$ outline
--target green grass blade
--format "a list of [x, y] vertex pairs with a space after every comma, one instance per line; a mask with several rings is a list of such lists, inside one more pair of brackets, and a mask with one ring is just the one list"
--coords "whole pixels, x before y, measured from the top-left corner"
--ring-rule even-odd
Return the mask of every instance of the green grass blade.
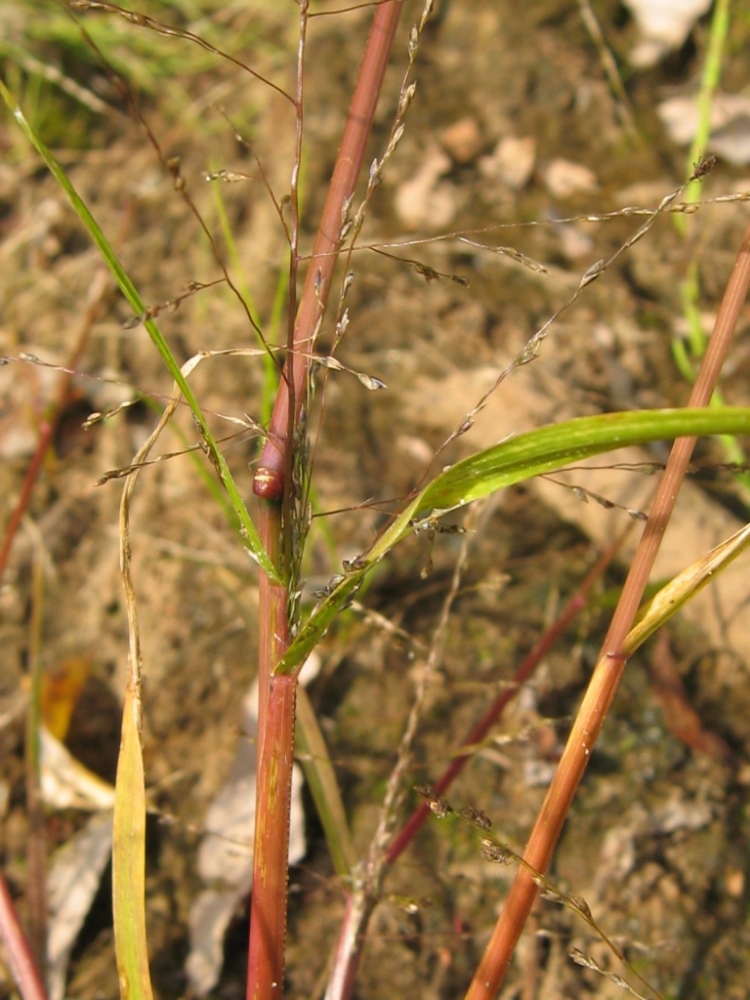
[[[212, 188], [214, 195], [214, 204], [220, 229], [232, 267], [237, 275], [236, 284], [256, 328], [261, 328], [261, 319], [247, 282], [237, 246], [219, 184], [214, 183]], [[265, 425], [269, 422], [278, 385], [279, 375], [277, 365], [272, 355], [267, 352], [263, 355], [263, 388], [260, 409], [260, 419]], [[286, 292], [288, 288], [288, 269], [282, 268], [277, 285], [276, 298], [281, 289], [282, 302], [286, 302]], [[271, 343], [275, 342], [278, 323], [278, 316], [275, 323], [273, 317], [271, 323], [266, 329], [266, 335]]]
[[[156, 323], [151, 319], [146, 319], [144, 324], [152, 341], [159, 352], [167, 368], [180, 389], [198, 424], [212, 462], [227, 492], [232, 506], [240, 522], [240, 534], [248, 551], [274, 582], [280, 582], [278, 574], [262, 543], [229, 469], [207, 424], [200, 407]], [[97, 246], [127, 301], [136, 315], [143, 316], [146, 311], [144, 303], [96, 221], [70, 181], [62, 167], [29, 123], [5, 84], [0, 79], [0, 92], [6, 104], [24, 133], [68, 197], [74, 209]]]
[[750, 409], [683, 409], [618, 412], [574, 419], [560, 424], [546, 426], [501, 443], [459, 463], [435, 479], [422, 493], [417, 515], [422, 516], [432, 509], [445, 510], [457, 507], [526, 478], [554, 471], [569, 463], [623, 447], [685, 436], [721, 434], [728, 425], [737, 428], [736, 433], [750, 433]]
[[323, 826], [335, 871], [341, 877], [350, 877], [358, 860], [335, 773], [325, 741], [306, 691], [300, 684], [297, 691], [296, 712], [298, 725], [296, 731], [296, 745], [297, 755], [303, 767], [307, 783], [314, 800], [317, 812]]
[[435, 478], [394, 520], [366, 554], [355, 561], [343, 582], [313, 611], [277, 667], [279, 673], [290, 672], [302, 663], [326, 632], [336, 614], [343, 609], [361, 585], [367, 573], [400, 541], [414, 531], [420, 521], [437, 517], [496, 491], [541, 474], [553, 472], [571, 463], [623, 447], [686, 436], [750, 433], [750, 409], [713, 407], [614, 413], [582, 418], [540, 428], [510, 439], [461, 461]]

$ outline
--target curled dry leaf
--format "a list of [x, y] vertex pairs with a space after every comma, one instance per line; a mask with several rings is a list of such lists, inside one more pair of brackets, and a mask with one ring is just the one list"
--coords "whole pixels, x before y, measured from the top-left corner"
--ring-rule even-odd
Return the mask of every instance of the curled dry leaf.
[[112, 844], [112, 810], [114, 802], [114, 788], [81, 765], [54, 736], [43, 727], [40, 731], [43, 797], [47, 806], [60, 810], [74, 808], [95, 811], [83, 826], [57, 853], [48, 873], [49, 917], [47, 947], [47, 979], [50, 1000], [60, 1000], [64, 997], [67, 971], [70, 954], [99, 888], [102, 875], [110, 857]]
[[[258, 718], [258, 685], [255, 681], [244, 700], [242, 710], [242, 734], [226, 781], [210, 805], [205, 821], [206, 832], [199, 849], [198, 866], [201, 877], [208, 887], [195, 899], [190, 912], [190, 952], [186, 961], [186, 970], [196, 996], [204, 996], [214, 987], [219, 977], [223, 961], [223, 941], [229, 923], [239, 904], [246, 900], [252, 885], [256, 774], [256, 741]], [[295, 764], [293, 775], [289, 860], [293, 864], [303, 858], [306, 848], [301, 792], [303, 780], [301, 770]], [[303, 669], [302, 683], [314, 678], [321, 664], [316, 655], [309, 658]]]
[[49, 918], [47, 948], [47, 980], [49, 1000], [63, 1000], [69, 959], [73, 947], [98, 891], [102, 875], [110, 858], [112, 841], [112, 811], [107, 809], [90, 817], [86, 824], [58, 852], [48, 874]]

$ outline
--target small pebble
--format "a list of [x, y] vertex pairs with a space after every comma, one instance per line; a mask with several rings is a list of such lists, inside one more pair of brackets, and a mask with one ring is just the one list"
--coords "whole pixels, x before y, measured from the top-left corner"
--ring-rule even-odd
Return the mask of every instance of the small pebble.
[[446, 128], [440, 133], [439, 140], [443, 148], [455, 163], [466, 165], [474, 161], [482, 148], [482, 138], [479, 126], [475, 118], [471, 116], [466, 116]]
[[558, 158], [551, 161], [543, 170], [543, 177], [545, 185], [552, 196], [558, 198], [567, 198], [579, 193], [590, 193], [597, 189], [597, 181], [593, 172], [585, 166], [563, 158]]

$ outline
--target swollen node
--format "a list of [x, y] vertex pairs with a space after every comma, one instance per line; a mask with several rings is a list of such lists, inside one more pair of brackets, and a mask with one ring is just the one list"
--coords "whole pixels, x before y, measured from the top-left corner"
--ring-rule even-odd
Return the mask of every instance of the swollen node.
[[253, 492], [257, 497], [268, 500], [279, 500], [283, 498], [284, 484], [284, 480], [283, 473], [279, 470], [271, 469], [262, 467], [258, 468], [253, 479]]

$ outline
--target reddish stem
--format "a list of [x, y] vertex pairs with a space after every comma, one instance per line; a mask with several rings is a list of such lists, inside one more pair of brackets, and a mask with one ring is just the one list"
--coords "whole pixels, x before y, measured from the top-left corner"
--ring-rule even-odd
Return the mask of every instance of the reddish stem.
[[[257, 810], [254, 849], [254, 878], [251, 909], [251, 927], [247, 1000], [262, 1000], [283, 995], [284, 945], [286, 930], [287, 894], [286, 888], [293, 752], [296, 678], [288, 675], [271, 678], [268, 688], [266, 723], [259, 735], [258, 758]], [[279, 889], [279, 873], [283, 873], [283, 886]], [[279, 836], [279, 830], [287, 831], [285, 836]]]
[[[282, 516], [282, 503], [291, 503], [292, 442], [305, 397], [316, 329], [327, 302], [340, 245], [343, 220], [356, 185], [403, 1], [389, 0], [377, 6], [364, 57], [298, 311], [267, 439], [253, 483], [253, 491], [261, 500], [257, 524], [262, 543], [283, 576], [288, 572], [287, 562], [279, 557], [285, 550], [284, 531], [290, 530], [290, 518]], [[259, 710], [257, 805], [247, 993], [248, 1000], [264, 1000], [282, 995], [285, 939], [291, 766], [294, 741], [294, 692], [297, 676], [274, 677], [273, 670], [289, 646], [288, 597], [286, 585], [274, 584], [262, 573], [260, 583]], [[302, 109], [298, 107], [298, 131], [301, 126]]]
[[[71, 377], [69, 373], [63, 372], [59, 379], [54, 398], [48, 409], [48, 414], [40, 421], [38, 442], [25, 476], [19, 499], [10, 517], [0, 551], [0, 581], [3, 578], [11, 548], [22, 518], [28, 507], [32, 490], [41, 470], [45, 456], [51, 444], [61, 415], [69, 396]], [[66, 364], [67, 369], [75, 369], [83, 355], [91, 328], [101, 312], [104, 297], [109, 286], [106, 270], [102, 268], [95, 275], [89, 290], [87, 307], [75, 339], [75, 346]]]
[[0, 872], [0, 938], [4, 943], [9, 964], [23, 1000], [47, 1000], [47, 994], [29, 944], [18, 917], [7, 885]]
[[[482, 742], [500, 717], [505, 707], [516, 695], [521, 685], [527, 681], [538, 665], [585, 606], [587, 592], [610, 564], [621, 544], [621, 538], [602, 555], [553, 624], [548, 628], [517, 668], [509, 687], [500, 693], [493, 704], [468, 735], [463, 745], [473, 748]], [[387, 853], [388, 864], [392, 864], [409, 844], [426, 820], [432, 813], [428, 803], [422, 803], [416, 808], [407, 822], [391, 843]], [[433, 786], [436, 794], [440, 795], [446, 791], [473, 757], [475, 750], [471, 749], [466, 753], [456, 757]]]
[[[696, 438], [681, 438], [675, 442], [655, 499], [650, 516], [627, 578], [589, 686], [570, 733], [568, 741], [529, 840], [524, 859], [532, 869], [544, 872], [548, 866], [574, 796], [582, 778], [627, 661], [620, 651], [634, 618], [688, 466]], [[496, 996], [537, 893], [537, 889], [528, 871], [524, 868], [519, 871], [467, 994], [467, 1000], [490, 1000]], [[707, 406], [710, 402], [750, 280], [750, 225], [746, 231], [688, 406]]]
[[[473, 747], [482, 742], [501, 715], [504, 708], [533, 673], [541, 660], [549, 651], [586, 604], [586, 594], [612, 561], [624, 540], [624, 534], [601, 556], [557, 619], [523, 660], [515, 672], [511, 686], [500, 694], [493, 704], [464, 740], [464, 746]], [[362, 953], [364, 931], [377, 900], [363, 892], [349, 895], [344, 919], [340, 931], [332, 973], [326, 996], [331, 999], [351, 997]], [[414, 838], [424, 823], [432, 814], [428, 804], [423, 802], [413, 812], [407, 822], [391, 843], [386, 854], [386, 865], [392, 865]], [[474, 749], [454, 759], [433, 787], [438, 796], [446, 791], [473, 757]]]
[[339, 252], [344, 209], [354, 193], [398, 22], [403, 0], [395, 0], [377, 5], [365, 55], [350, 109], [314, 248], [295, 324], [292, 349], [286, 361], [284, 374], [274, 406], [268, 435], [253, 484], [255, 495], [268, 499], [280, 499], [285, 487], [284, 473], [287, 465], [290, 434], [290, 384], [292, 389], [293, 421], [298, 421], [304, 399], [317, 325], [327, 303]]
[[51, 420], [41, 422], [39, 428], [39, 436], [35, 450], [25, 474], [19, 498], [8, 522], [0, 551], [0, 581], [4, 575], [12, 545], [23, 517], [28, 508], [32, 491], [40, 473], [48, 449], [53, 438], [58, 417], [58, 413], [53, 413]]

